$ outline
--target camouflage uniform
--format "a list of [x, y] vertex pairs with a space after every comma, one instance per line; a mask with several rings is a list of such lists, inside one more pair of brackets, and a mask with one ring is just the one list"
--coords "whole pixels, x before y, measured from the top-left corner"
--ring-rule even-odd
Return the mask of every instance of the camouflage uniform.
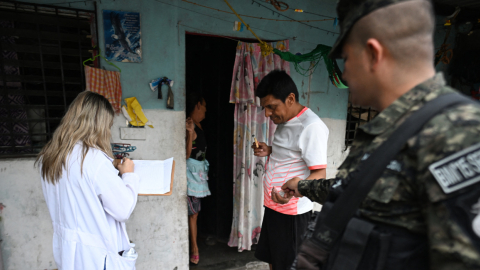
[[[430, 250], [430, 269], [471, 269], [480, 266], [480, 255], [473, 243], [479, 244], [479, 236], [471, 233], [471, 222], [460, 221], [452, 217], [454, 213], [472, 214], [474, 205], [453, 206], [467, 196], [475, 196], [476, 201], [480, 196], [480, 183], [474, 183], [457, 191], [446, 194], [429, 170], [429, 165], [436, 161], [441, 160], [470, 146], [480, 143], [480, 107], [469, 104], [456, 106], [448, 109], [431, 119], [417, 135], [408, 140], [406, 145], [387, 167], [359, 208], [360, 216], [377, 222], [405, 228], [413, 233], [428, 234]], [[313, 201], [324, 203], [329, 193], [334, 193], [336, 187], [341, 186], [344, 190], [361, 161], [365, 159], [383, 143], [408, 116], [422, 107], [424, 103], [440, 95], [456, 91], [445, 84], [442, 74], [437, 74], [435, 77], [417, 86], [399, 98], [370, 122], [359, 128], [354, 142], [346, 159], [340, 167], [335, 179], [309, 181], [305, 180], [299, 182], [298, 187], [299, 192]]]

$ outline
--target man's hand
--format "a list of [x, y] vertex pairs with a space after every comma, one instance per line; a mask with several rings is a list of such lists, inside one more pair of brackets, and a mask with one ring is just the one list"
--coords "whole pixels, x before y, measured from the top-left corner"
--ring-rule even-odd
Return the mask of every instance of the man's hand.
[[302, 180], [301, 178], [297, 177], [294, 178], [289, 180], [282, 186], [282, 190], [287, 194], [290, 196], [300, 197], [304, 197], [303, 196], [298, 190], [298, 182]]
[[288, 203], [293, 196], [287, 193], [286, 193], [282, 196], [276, 189], [274, 186], [272, 189], [271, 196], [271, 198], [275, 203], [284, 204]]
[[270, 155], [272, 151], [271, 147], [267, 145], [267, 144], [263, 142], [259, 142], [258, 144], [258, 148], [256, 147], [256, 143], [254, 143], [252, 144], [252, 148], [254, 151], [254, 155], [260, 157], [265, 157]]

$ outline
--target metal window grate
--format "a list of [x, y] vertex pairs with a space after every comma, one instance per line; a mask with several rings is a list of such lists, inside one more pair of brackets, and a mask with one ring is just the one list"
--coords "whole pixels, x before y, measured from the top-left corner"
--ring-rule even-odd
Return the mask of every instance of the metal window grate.
[[346, 148], [352, 145], [353, 142], [356, 135], [356, 132], [359, 127], [368, 122], [376, 116], [378, 112], [370, 108], [363, 108], [358, 106], [354, 106], [349, 102], [348, 106], [346, 126], [345, 143]]
[[97, 35], [95, 10], [85, 10], [19, 2], [12, 2], [0, 1], [0, 158], [15, 157], [35, 156], [48, 141], [59, 124], [69, 105], [78, 94], [85, 89], [83, 62], [94, 54], [93, 45], [98, 40]]

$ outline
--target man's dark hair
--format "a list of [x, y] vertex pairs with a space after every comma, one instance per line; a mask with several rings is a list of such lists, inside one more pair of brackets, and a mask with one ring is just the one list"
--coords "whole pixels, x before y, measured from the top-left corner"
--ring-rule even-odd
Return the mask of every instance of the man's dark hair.
[[297, 88], [291, 77], [283, 70], [273, 70], [263, 78], [257, 87], [255, 95], [259, 97], [259, 98], [263, 98], [269, 95], [271, 95], [275, 98], [280, 100], [285, 103], [286, 99], [291, 93], [295, 94], [295, 98], [298, 103], [299, 99], [299, 96]]
[[198, 92], [197, 91], [193, 91], [186, 94], [186, 118], [190, 117], [192, 112], [194, 111], [196, 105], [204, 100], [203, 96]]

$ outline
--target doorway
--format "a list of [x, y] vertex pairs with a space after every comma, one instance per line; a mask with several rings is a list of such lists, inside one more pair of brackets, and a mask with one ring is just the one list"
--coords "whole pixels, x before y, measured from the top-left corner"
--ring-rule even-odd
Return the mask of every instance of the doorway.
[[194, 91], [200, 92], [207, 102], [207, 110], [205, 119], [202, 123], [207, 141], [206, 159], [210, 162], [209, 183], [211, 195], [201, 200], [201, 210], [199, 214], [197, 223], [198, 229], [198, 243], [200, 254], [200, 263], [195, 269], [200, 270], [205, 269], [214, 270], [244, 266], [249, 262], [256, 261], [253, 251], [238, 252], [237, 247], [228, 247], [228, 241], [231, 229], [233, 216], [233, 141], [235, 105], [229, 102], [232, 77], [236, 51], [237, 41], [219, 37], [187, 33], [186, 38], [186, 95]]
[[199, 92], [205, 98], [207, 105], [206, 119], [202, 122], [207, 142], [207, 148], [206, 159], [210, 162], [209, 179], [209, 187], [212, 194], [201, 200], [201, 210], [198, 221], [198, 235], [204, 235], [228, 241], [233, 214], [233, 154], [234, 104], [229, 103], [230, 89], [237, 42], [223, 38], [199, 35], [186, 34], [186, 95], [191, 91]]

